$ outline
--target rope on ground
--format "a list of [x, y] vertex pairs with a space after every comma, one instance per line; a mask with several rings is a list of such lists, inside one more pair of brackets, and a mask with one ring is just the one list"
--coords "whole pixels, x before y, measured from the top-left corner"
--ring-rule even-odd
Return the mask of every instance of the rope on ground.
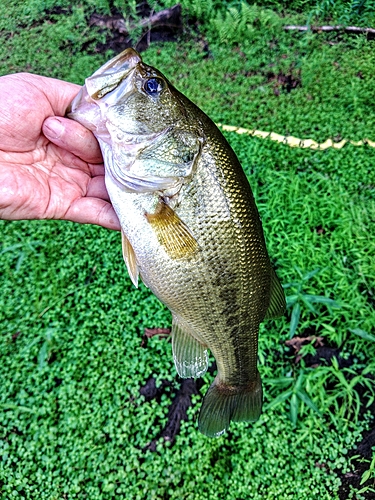
[[375, 147], [375, 142], [368, 139], [367, 138], [359, 141], [355, 141], [344, 139], [338, 142], [334, 142], [331, 138], [322, 143], [319, 143], [311, 139], [302, 139], [292, 136], [285, 136], [272, 132], [262, 131], [254, 129], [247, 129], [240, 127], [225, 125], [219, 123], [216, 125], [225, 131], [234, 132], [240, 134], [244, 134], [256, 137], [264, 138], [268, 138], [274, 141], [285, 144], [291, 147], [295, 147], [316, 150], [324, 150], [329, 148], [340, 149], [347, 143], [357, 146], [362, 146], [367, 145], [371, 147]]

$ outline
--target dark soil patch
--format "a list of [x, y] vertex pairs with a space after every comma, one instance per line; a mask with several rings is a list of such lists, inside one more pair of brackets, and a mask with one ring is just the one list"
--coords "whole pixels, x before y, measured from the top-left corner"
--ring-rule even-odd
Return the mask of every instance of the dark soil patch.
[[[336, 358], [338, 363], [339, 368], [345, 368], [350, 366], [353, 364], [353, 360], [350, 356], [346, 359], [341, 356], [341, 348], [330, 346], [324, 343], [324, 338], [316, 335], [316, 332], [304, 332], [305, 334], [286, 341], [285, 344], [290, 348], [289, 355], [294, 357], [294, 364], [298, 364], [301, 360], [303, 358], [306, 367], [316, 367], [323, 364], [327, 365], [331, 364], [333, 358]], [[311, 343], [315, 349], [315, 354], [307, 354], [303, 356], [300, 353], [303, 346]]]
[[142, 396], [144, 396], [146, 402], [156, 399], [159, 403], [162, 395], [167, 387], [171, 387], [172, 383], [167, 380], [163, 380], [160, 386], [161, 387], [157, 387], [155, 378], [151, 377], [147, 380], [145, 385], [141, 387], [140, 391], [139, 391]]
[[[344, 474], [339, 470], [334, 471], [341, 480], [341, 484], [339, 492], [339, 500], [347, 500], [355, 497], [349, 497], [352, 492], [369, 486], [374, 490], [374, 480], [370, 478], [368, 481], [361, 485], [362, 476], [369, 467], [372, 458], [375, 452], [375, 427], [373, 427], [364, 433], [362, 441], [347, 455], [354, 467], [353, 472], [348, 472]], [[332, 359], [336, 358], [340, 369], [350, 367], [353, 363], [353, 359], [351, 355], [346, 359], [341, 356], [341, 348], [325, 345], [323, 337], [318, 336], [316, 332], [310, 330], [300, 337], [295, 337], [285, 343], [290, 349], [289, 355], [292, 356], [294, 363], [298, 364], [302, 358], [300, 351], [304, 345], [312, 343], [316, 350], [315, 355], [309, 354], [302, 356], [306, 367], [316, 367], [320, 365], [328, 365], [332, 363]], [[364, 407], [368, 400], [365, 396], [365, 388], [358, 384], [354, 389], [359, 393], [362, 403], [360, 411], [360, 420], [368, 412], [375, 416], [375, 402], [369, 407]], [[375, 500], [375, 495], [374, 491], [365, 491], [361, 497], [367, 500]], [[350, 380], [356, 375], [349, 375]], [[373, 378], [370, 374], [368, 377]]]
[[375, 447], [375, 428], [373, 428], [373, 429], [365, 433], [363, 438], [357, 448], [357, 452], [361, 455], [367, 459], [370, 459], [372, 456], [372, 447]]
[[[202, 378], [194, 379], [193, 378], [183, 379], [176, 377], [178, 387], [173, 398], [168, 412], [167, 423], [148, 444], [143, 450], [156, 451], [157, 444], [161, 439], [173, 445], [176, 437], [180, 431], [181, 421], [187, 420], [187, 410], [192, 404], [192, 396], [198, 394], [204, 383]], [[169, 380], [163, 380], [158, 388], [154, 377], [150, 377], [142, 388], [141, 386], [139, 393], [145, 398], [145, 403], [155, 399], [159, 403], [163, 394], [170, 396], [171, 392], [177, 385]], [[148, 340], [156, 335], [160, 338], [169, 337], [171, 330], [164, 328], [147, 328], [146, 327], [141, 346], [147, 349]], [[217, 371], [216, 361], [208, 368], [208, 372], [212, 375]]]
[[331, 362], [332, 358], [336, 358], [338, 362], [339, 368], [348, 367], [352, 365], [353, 361], [350, 357], [347, 359], [341, 357], [341, 349], [327, 346], [321, 346], [316, 349], [316, 354], [314, 355], [308, 354], [304, 357], [305, 363], [307, 367], [311, 367], [316, 366], [323, 363], [327, 364]]
[[[347, 500], [352, 489], [359, 490], [366, 487], [370, 487], [373, 491], [366, 491], [361, 494], [361, 498], [368, 500], [375, 500], [375, 486], [373, 477], [361, 485], [362, 476], [369, 468], [372, 459], [375, 455], [375, 421], [373, 420], [371, 428], [363, 433], [362, 439], [354, 450], [350, 451], [348, 455], [353, 466], [353, 471], [344, 474], [339, 470], [334, 471], [341, 478], [341, 485], [339, 491], [339, 500]], [[360, 418], [363, 418], [366, 413], [370, 412], [371, 415], [375, 416], [375, 401], [367, 409], [363, 401], [360, 412]], [[356, 389], [359, 394], [362, 401], [364, 397], [365, 389], [361, 386], [356, 386]], [[372, 379], [375, 377], [369, 375]], [[355, 496], [350, 498], [358, 498]]]
[[295, 71], [291, 70], [288, 74], [280, 73], [276, 74], [271, 72], [267, 73], [266, 77], [268, 83], [273, 82], [273, 91], [276, 96], [280, 95], [281, 92], [289, 93], [293, 90], [301, 85], [301, 81], [300, 70]]
[[97, 26], [106, 36], [106, 42], [97, 44], [96, 51], [100, 53], [106, 52], [109, 49], [119, 53], [127, 48], [131, 47], [135, 48], [138, 52], [142, 52], [153, 42], [157, 42], [176, 41], [178, 36], [182, 33], [182, 28], [181, 5], [178, 4], [168, 9], [154, 13], [147, 2], [143, 2], [138, 6], [137, 13], [137, 18], [129, 18], [125, 19], [117, 9], [113, 8], [111, 15], [102, 15], [94, 12], [90, 17], [89, 22], [89, 26]]
[[[198, 394], [204, 383], [201, 378], [195, 379], [192, 378], [184, 379], [177, 378], [179, 386], [172, 400], [168, 413], [167, 423], [148, 444], [143, 450], [156, 451], [156, 447], [161, 438], [166, 442], [174, 444], [176, 437], [180, 431], [181, 425], [181, 421], [187, 420], [187, 410], [192, 404], [192, 396]], [[163, 380], [159, 387], [156, 386], [156, 380], [151, 376], [144, 386], [140, 388], [140, 394], [144, 396], [146, 402], [156, 399], [159, 403], [163, 394], [169, 394], [175, 384], [167, 380]], [[214, 362], [208, 369], [208, 373], [214, 374], [217, 368]]]
[[[182, 421], [187, 419], [187, 411], [191, 404], [191, 398], [193, 394], [198, 394], [199, 390], [198, 388], [199, 382], [191, 378], [183, 380], [175, 396], [169, 409], [167, 423], [163, 429], [157, 435], [143, 450], [156, 451], [157, 444], [161, 438], [166, 442], [173, 444], [178, 433], [179, 433]], [[161, 394], [162, 391], [157, 390], [156, 389], [156, 394]]]
[[[361, 485], [362, 475], [368, 470], [373, 455], [375, 451], [375, 427], [364, 433], [362, 441], [358, 445], [356, 449], [349, 453], [349, 457], [358, 457], [351, 460], [354, 466], [354, 471], [343, 474], [338, 471], [335, 472], [340, 478], [342, 483], [339, 490], [339, 500], [347, 500], [352, 489], [358, 490], [362, 488], [369, 487], [373, 490], [375, 490], [374, 483], [374, 479], [370, 479]], [[367, 500], [374, 500], [375, 496], [374, 491], [365, 491], [367, 492], [361, 493], [362, 497]], [[375, 404], [373, 404], [372, 413], [375, 411]]]

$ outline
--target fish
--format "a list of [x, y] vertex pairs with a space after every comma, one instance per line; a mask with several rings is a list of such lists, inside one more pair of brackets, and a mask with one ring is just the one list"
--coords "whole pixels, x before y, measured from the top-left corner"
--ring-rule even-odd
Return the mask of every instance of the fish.
[[285, 296], [267, 252], [261, 221], [248, 180], [234, 152], [218, 128], [208, 116], [174, 87], [160, 71], [146, 64], [134, 49], [129, 48], [110, 60], [88, 77], [70, 106], [67, 116], [79, 122], [93, 132], [100, 145], [104, 161], [106, 188], [121, 225], [123, 255], [131, 281], [137, 286], [140, 279], [172, 313], [171, 337], [174, 363], [180, 378], [200, 377], [208, 370], [210, 350], [216, 361], [217, 374], [203, 399], [198, 420], [198, 429], [205, 435], [211, 437], [219, 436], [228, 429], [230, 422], [255, 421], [260, 417], [262, 406], [262, 386], [257, 364], [259, 324], [264, 320], [282, 315], [285, 309]]

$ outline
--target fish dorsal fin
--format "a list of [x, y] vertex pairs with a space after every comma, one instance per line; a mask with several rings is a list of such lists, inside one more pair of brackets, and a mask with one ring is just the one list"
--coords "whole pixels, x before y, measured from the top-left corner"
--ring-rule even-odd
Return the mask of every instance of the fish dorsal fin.
[[146, 217], [156, 234], [159, 242], [171, 258], [176, 259], [192, 255], [198, 250], [198, 244], [185, 223], [179, 218], [175, 211], [171, 208], [160, 198], [154, 213], [147, 213]]
[[172, 326], [172, 347], [175, 366], [179, 376], [183, 378], [198, 377], [202, 376], [206, 371], [208, 367], [208, 360], [207, 349], [191, 335], [187, 328], [181, 325], [174, 316]]
[[273, 268], [271, 270], [271, 284], [270, 303], [265, 316], [265, 319], [269, 319], [276, 318], [283, 315], [285, 311], [286, 307], [285, 295], [281, 285], [277, 276]]
[[136, 257], [133, 248], [130, 243], [123, 230], [121, 230], [122, 240], [122, 247], [123, 257], [127, 267], [128, 272], [132, 282], [138, 288], [139, 269], [136, 261]]

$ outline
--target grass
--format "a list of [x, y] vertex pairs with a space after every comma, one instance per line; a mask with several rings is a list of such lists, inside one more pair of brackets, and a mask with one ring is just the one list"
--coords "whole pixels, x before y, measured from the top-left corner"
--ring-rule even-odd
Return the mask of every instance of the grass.
[[[286, 317], [261, 325], [259, 359], [265, 394], [265, 411], [257, 423], [232, 425], [229, 434], [212, 441], [197, 433], [196, 421], [202, 397], [212, 377], [206, 374], [173, 446], [160, 438], [155, 453], [146, 448], [167, 423], [169, 408], [180, 383], [175, 374], [169, 341], [153, 337], [146, 348], [141, 347], [144, 327], [170, 327], [170, 314], [143, 285], [136, 291], [131, 283], [122, 260], [119, 235], [97, 227], [55, 221], [1, 222], [0, 257], [0, 329], [0, 490], [3, 498], [54, 499], [150, 498], [161, 499], [338, 499], [342, 474], [353, 471], [349, 455], [373, 420], [367, 413], [374, 400], [375, 186], [375, 149], [347, 145], [341, 150], [314, 151], [295, 149], [266, 140], [225, 132], [250, 180], [262, 219], [269, 251], [291, 304]], [[374, 43], [361, 37], [284, 33], [280, 27], [270, 33], [265, 24], [243, 33], [241, 44], [220, 42], [202, 13], [199, 35], [187, 35], [179, 42], [151, 46], [144, 54], [145, 61], [161, 69], [174, 84], [218, 122], [325, 141], [328, 137], [375, 140], [373, 98]], [[1, 74], [26, 70], [81, 83], [110, 55], [96, 53], [95, 46], [106, 35], [86, 26], [88, 14], [95, 4], [87, 1], [76, 5], [61, 0], [42, 3], [29, 1], [0, 7]], [[340, 349], [341, 358], [351, 363], [342, 367], [334, 360], [314, 368], [296, 360], [285, 345], [292, 331], [295, 336], [321, 335], [326, 346]], [[151, 376], [159, 387], [169, 382], [159, 398], [148, 401], [138, 392]], [[353, 490], [347, 498], [369, 498], [374, 465], [371, 459], [359, 493]], [[290, 18], [307, 15], [314, 6], [306, 4], [305, 14], [296, 7]], [[289, 91], [280, 75], [289, 76], [297, 85]], [[96, 7], [109, 10], [105, 1]], [[311, 345], [304, 353], [315, 352]]]

